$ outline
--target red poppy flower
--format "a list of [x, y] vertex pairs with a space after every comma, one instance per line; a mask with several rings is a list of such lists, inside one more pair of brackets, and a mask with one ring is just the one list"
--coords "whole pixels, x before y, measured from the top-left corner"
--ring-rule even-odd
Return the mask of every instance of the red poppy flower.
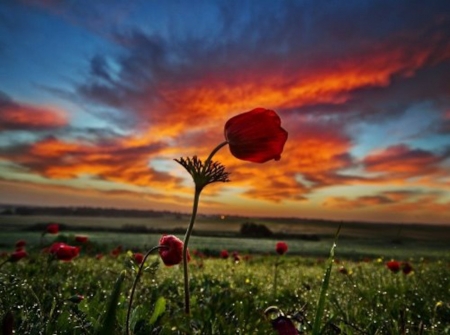
[[144, 256], [142, 253], [135, 253], [133, 256], [134, 260], [137, 264], [141, 264], [143, 262]]
[[286, 253], [288, 249], [288, 245], [284, 242], [277, 242], [276, 245], [276, 249], [275, 247], [276, 252], [280, 255], [282, 255]]
[[239, 159], [257, 163], [263, 163], [273, 159], [279, 160], [289, 133], [281, 127], [281, 121], [278, 115], [274, 111], [262, 108], [257, 108], [248, 112], [237, 115], [227, 121], [224, 130], [225, 137], [229, 145], [232, 155]]
[[46, 229], [46, 232], [50, 234], [58, 234], [59, 230], [59, 225], [57, 224], [49, 224]]
[[56, 242], [50, 247], [49, 252], [55, 257], [59, 260], [66, 261], [70, 261], [74, 258], [78, 256], [80, 248], [78, 247], [74, 247], [61, 242]]
[[[182, 252], [183, 248], [183, 243], [180, 239], [173, 235], [163, 235], [159, 242], [159, 246], [164, 247], [159, 249], [159, 253], [165, 265], [168, 266], [176, 265], [182, 262], [183, 258]], [[190, 256], [188, 252], [188, 261], [190, 260]]]
[[400, 271], [400, 263], [398, 261], [394, 261], [394, 260], [386, 263], [386, 265], [391, 272], [396, 273]]
[[240, 261], [240, 257], [237, 251], [234, 251], [232, 255], [233, 255], [233, 259], [236, 263]]
[[77, 235], [75, 237], [75, 241], [79, 243], [86, 243], [88, 241], [88, 237], [87, 236]]
[[25, 247], [26, 243], [26, 241], [22, 239], [20, 240], [18, 240], [15, 245], [16, 249], [21, 249]]
[[22, 250], [21, 251], [17, 251], [13, 253], [9, 256], [9, 261], [12, 262], [17, 262], [21, 259], [28, 256], [26, 255], [28, 255], [26, 251]]
[[101, 253], [99, 253], [94, 257], [98, 260], [102, 259], [104, 255]]
[[402, 266], [402, 272], [406, 275], [410, 274], [413, 270], [413, 268], [410, 263], [406, 262], [403, 262], [401, 268]]
[[222, 250], [220, 253], [220, 257], [223, 259], [227, 259], [229, 258], [229, 254], [227, 250]]

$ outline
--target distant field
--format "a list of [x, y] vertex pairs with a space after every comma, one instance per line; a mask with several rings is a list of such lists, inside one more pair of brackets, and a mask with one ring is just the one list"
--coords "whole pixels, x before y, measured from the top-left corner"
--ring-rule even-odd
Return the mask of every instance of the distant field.
[[[355, 258], [362, 257], [413, 258], [423, 257], [440, 258], [450, 258], [450, 226], [395, 225], [358, 223], [343, 223], [336, 252], [338, 256]], [[194, 232], [205, 231], [212, 232], [218, 236], [199, 237], [193, 236], [190, 242], [190, 249], [208, 250], [213, 253], [223, 249], [254, 253], [269, 253], [273, 251], [274, 239], [246, 238], [234, 238], [220, 237], [220, 232], [233, 232], [237, 233], [244, 222], [252, 222], [266, 225], [274, 232], [305, 234], [313, 234], [319, 237], [319, 241], [311, 241], [298, 239], [288, 240], [290, 254], [321, 256], [326, 257], [339, 223], [331, 222], [316, 223], [297, 222], [293, 219], [264, 219], [238, 218], [200, 217], [196, 223]], [[32, 216], [6, 215], [0, 217], [0, 250], [7, 249], [19, 238], [24, 238], [32, 244], [38, 244], [40, 240], [40, 234], [36, 232], [23, 231], [24, 228], [40, 223], [54, 222], [75, 227], [75, 231], [63, 232], [65, 235], [86, 233], [87, 228], [97, 227], [118, 229], [124, 226], [139, 226], [170, 231], [176, 228], [186, 228], [190, 217], [186, 215], [181, 216], [169, 215], [157, 218], [84, 217], [78, 216]], [[101, 244], [116, 245], [120, 244], [128, 248], [136, 248], [145, 249], [157, 244], [160, 234], [143, 234], [108, 232], [96, 232], [88, 231], [91, 241]]]

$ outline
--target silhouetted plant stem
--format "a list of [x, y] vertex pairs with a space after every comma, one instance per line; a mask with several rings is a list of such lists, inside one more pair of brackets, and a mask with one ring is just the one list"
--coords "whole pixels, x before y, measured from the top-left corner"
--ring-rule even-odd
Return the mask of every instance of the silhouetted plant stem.
[[184, 238], [183, 247], [183, 259], [184, 281], [185, 303], [185, 310], [186, 314], [190, 314], [190, 297], [189, 284], [188, 261], [188, 245], [195, 221], [198, 208], [198, 206], [201, 190], [196, 189], [194, 196], [192, 213], [190, 222]]
[[140, 265], [134, 281], [130, 295], [128, 308], [126, 322], [126, 334], [128, 335], [130, 334], [129, 329], [129, 325], [132, 303], [133, 303], [133, 299], [136, 287], [141, 274], [146, 260], [151, 253], [158, 249], [165, 248], [167, 247], [158, 245], [149, 250], [145, 255]]
[[[190, 315], [190, 295], [189, 282], [188, 259], [188, 244], [195, 222], [198, 209], [200, 194], [204, 187], [210, 183], [220, 181], [224, 182], [228, 181], [228, 173], [226, 173], [223, 166], [219, 163], [212, 162], [213, 156], [223, 147], [229, 143], [226, 141], [221, 143], [214, 149], [212, 151], [199, 170], [200, 165], [193, 165], [192, 161], [180, 160], [176, 161], [183, 165], [192, 176], [195, 184], [195, 192], [193, 201], [193, 205], [191, 217], [188, 227], [186, 231], [183, 243], [183, 265], [184, 281], [185, 303], [185, 313]], [[200, 162], [194, 156], [194, 163]]]

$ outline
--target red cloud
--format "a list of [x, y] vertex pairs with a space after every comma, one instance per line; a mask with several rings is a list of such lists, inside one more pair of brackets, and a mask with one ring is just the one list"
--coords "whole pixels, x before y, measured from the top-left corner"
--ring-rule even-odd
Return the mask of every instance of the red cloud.
[[0, 131], [5, 130], [38, 130], [65, 127], [68, 123], [67, 117], [63, 112], [50, 108], [45, 108], [26, 105], [20, 105], [13, 103], [7, 104], [0, 104]]

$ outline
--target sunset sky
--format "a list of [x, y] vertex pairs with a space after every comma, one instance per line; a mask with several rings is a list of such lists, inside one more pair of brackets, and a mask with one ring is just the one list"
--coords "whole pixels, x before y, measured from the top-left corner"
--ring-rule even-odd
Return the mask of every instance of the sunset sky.
[[204, 160], [214, 147], [224, 140], [223, 127], [229, 118], [257, 107], [275, 109], [289, 135], [281, 160], [259, 164], [237, 160], [226, 146], [214, 157], [226, 166], [232, 182], [209, 185], [202, 194], [199, 212], [204, 213], [400, 222], [418, 222], [450, 224], [450, 1], [387, 0], [383, 1], [179, 1], [5, 0], [0, 2], [0, 203], [54, 206], [89, 206], [165, 210], [190, 212], [194, 182], [174, 158], [197, 155]]

